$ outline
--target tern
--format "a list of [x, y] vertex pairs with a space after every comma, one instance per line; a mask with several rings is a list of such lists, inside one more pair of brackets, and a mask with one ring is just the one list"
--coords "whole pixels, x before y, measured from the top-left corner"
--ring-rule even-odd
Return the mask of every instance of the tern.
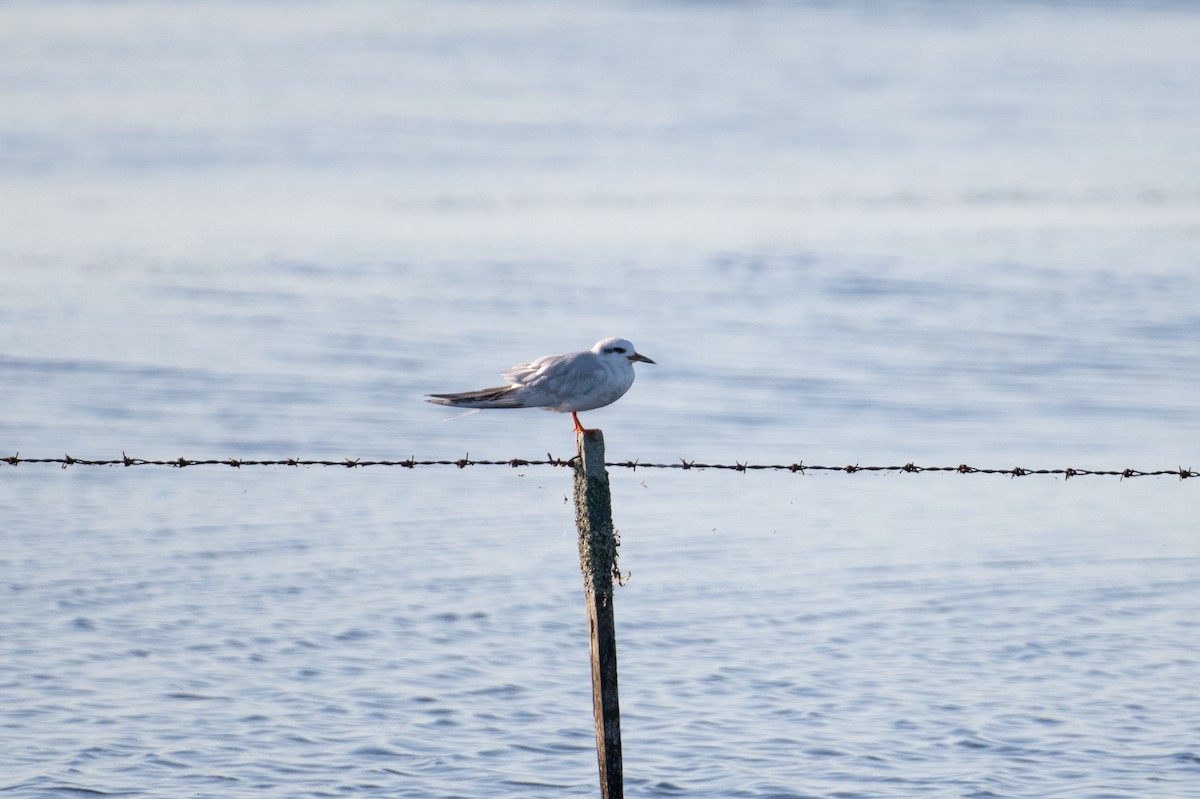
[[607, 338], [598, 342], [589, 350], [541, 357], [528, 363], [517, 365], [500, 373], [508, 385], [465, 392], [426, 395], [428, 403], [479, 410], [497, 408], [535, 408], [571, 414], [576, 432], [585, 432], [576, 413], [609, 405], [624, 395], [635, 381], [634, 362], [657, 363], [651, 359], [638, 353], [631, 342], [622, 338]]

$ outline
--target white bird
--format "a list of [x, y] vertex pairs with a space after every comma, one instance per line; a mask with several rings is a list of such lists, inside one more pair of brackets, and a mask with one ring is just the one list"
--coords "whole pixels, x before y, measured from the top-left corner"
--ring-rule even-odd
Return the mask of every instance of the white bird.
[[435, 404], [474, 409], [503, 408], [535, 408], [571, 414], [577, 433], [584, 430], [576, 414], [611, 404], [625, 394], [635, 380], [633, 362], [638, 361], [655, 364], [653, 360], [636, 352], [632, 343], [623, 338], [608, 338], [598, 342], [589, 350], [541, 357], [531, 362], [517, 365], [501, 373], [509, 385], [466, 392], [427, 395], [427, 401]]

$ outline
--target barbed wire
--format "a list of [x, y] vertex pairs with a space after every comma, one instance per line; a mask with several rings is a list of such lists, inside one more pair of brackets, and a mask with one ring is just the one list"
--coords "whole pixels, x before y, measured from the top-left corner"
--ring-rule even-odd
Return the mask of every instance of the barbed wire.
[[[64, 469], [70, 466], [154, 466], [178, 468], [218, 465], [236, 468], [265, 466], [366, 468], [371, 467], [400, 467], [410, 469], [435, 466], [454, 466], [461, 469], [471, 466], [505, 466], [516, 468], [533, 466], [574, 467], [579, 456], [563, 459], [547, 454], [546, 459], [483, 460], [466, 457], [454, 460], [417, 460], [413, 458], [402, 460], [374, 460], [358, 458], [337, 460], [292, 458], [278, 459], [191, 459], [182, 457], [174, 459], [146, 459], [132, 457], [123, 452], [120, 458], [100, 459], [78, 458], [66, 454], [61, 457], [21, 457], [19, 453], [0, 458], [0, 463], [12, 466], [27, 464], [58, 464]], [[1184, 467], [1158, 470], [1058, 468], [982, 468], [961, 464], [957, 466], [920, 466], [910, 463], [899, 466], [864, 466], [856, 464], [836, 466], [806, 464], [802, 462], [789, 464], [703, 463], [681, 458], [677, 463], [643, 463], [639, 461], [606, 462], [606, 467], [635, 469], [724, 470], [740, 472], [761, 471], [783, 471], [802, 474], [810, 472], [841, 472], [846, 474], [869, 472], [989, 474], [1016, 477], [1039, 475], [1061, 476], [1066, 479], [1082, 476], [1114, 476], [1122, 479], [1153, 476], [1178, 476], [1181, 480], [1200, 476], [1200, 472]]]

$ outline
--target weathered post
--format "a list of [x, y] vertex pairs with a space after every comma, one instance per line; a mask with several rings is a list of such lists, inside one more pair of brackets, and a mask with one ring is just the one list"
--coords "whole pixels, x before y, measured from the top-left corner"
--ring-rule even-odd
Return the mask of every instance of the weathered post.
[[590, 643], [594, 713], [601, 795], [601, 799], [623, 799], [623, 775], [617, 678], [617, 663], [613, 600], [613, 577], [617, 572], [617, 540], [612, 521], [610, 488], [605, 463], [603, 436], [601, 430], [587, 430], [577, 433], [578, 457], [574, 472], [574, 483], [579, 552], [584, 581]]

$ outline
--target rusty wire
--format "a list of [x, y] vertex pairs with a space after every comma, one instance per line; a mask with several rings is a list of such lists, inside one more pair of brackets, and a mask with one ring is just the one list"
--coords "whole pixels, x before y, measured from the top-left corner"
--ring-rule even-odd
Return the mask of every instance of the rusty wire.
[[[262, 466], [311, 466], [357, 468], [375, 466], [413, 468], [431, 466], [454, 466], [461, 469], [470, 466], [508, 466], [514, 468], [533, 466], [574, 467], [578, 457], [563, 459], [547, 454], [546, 459], [483, 460], [466, 457], [454, 460], [371, 460], [359, 458], [338, 460], [293, 458], [277, 459], [188, 459], [147, 459], [131, 457], [123, 452], [121, 458], [103, 459], [78, 458], [74, 456], [25, 458], [18, 454], [0, 457], [0, 464], [15, 466], [23, 464], [59, 464], [64, 470], [69, 466], [162, 466], [180, 468], [195, 466], [222, 465], [235, 468]], [[803, 474], [810, 472], [841, 472], [847, 474], [862, 472], [889, 472], [910, 473], [947, 472], [963, 474], [986, 474], [1019, 477], [1034, 475], [1062, 476], [1066, 479], [1081, 476], [1113, 476], [1121, 478], [1156, 476], [1176, 476], [1182, 480], [1200, 476], [1200, 472], [1187, 468], [1144, 470], [1134, 469], [1030, 468], [980, 468], [962, 464], [957, 466], [927, 467], [908, 463], [901, 466], [863, 466], [855, 464], [836, 466], [810, 465], [802, 462], [789, 464], [757, 464], [737, 462], [730, 464], [702, 463], [681, 458], [678, 463], [644, 463], [637, 461], [605, 462], [607, 467], [632, 469], [723, 470], [742, 472], [757, 471], [784, 471]]]

